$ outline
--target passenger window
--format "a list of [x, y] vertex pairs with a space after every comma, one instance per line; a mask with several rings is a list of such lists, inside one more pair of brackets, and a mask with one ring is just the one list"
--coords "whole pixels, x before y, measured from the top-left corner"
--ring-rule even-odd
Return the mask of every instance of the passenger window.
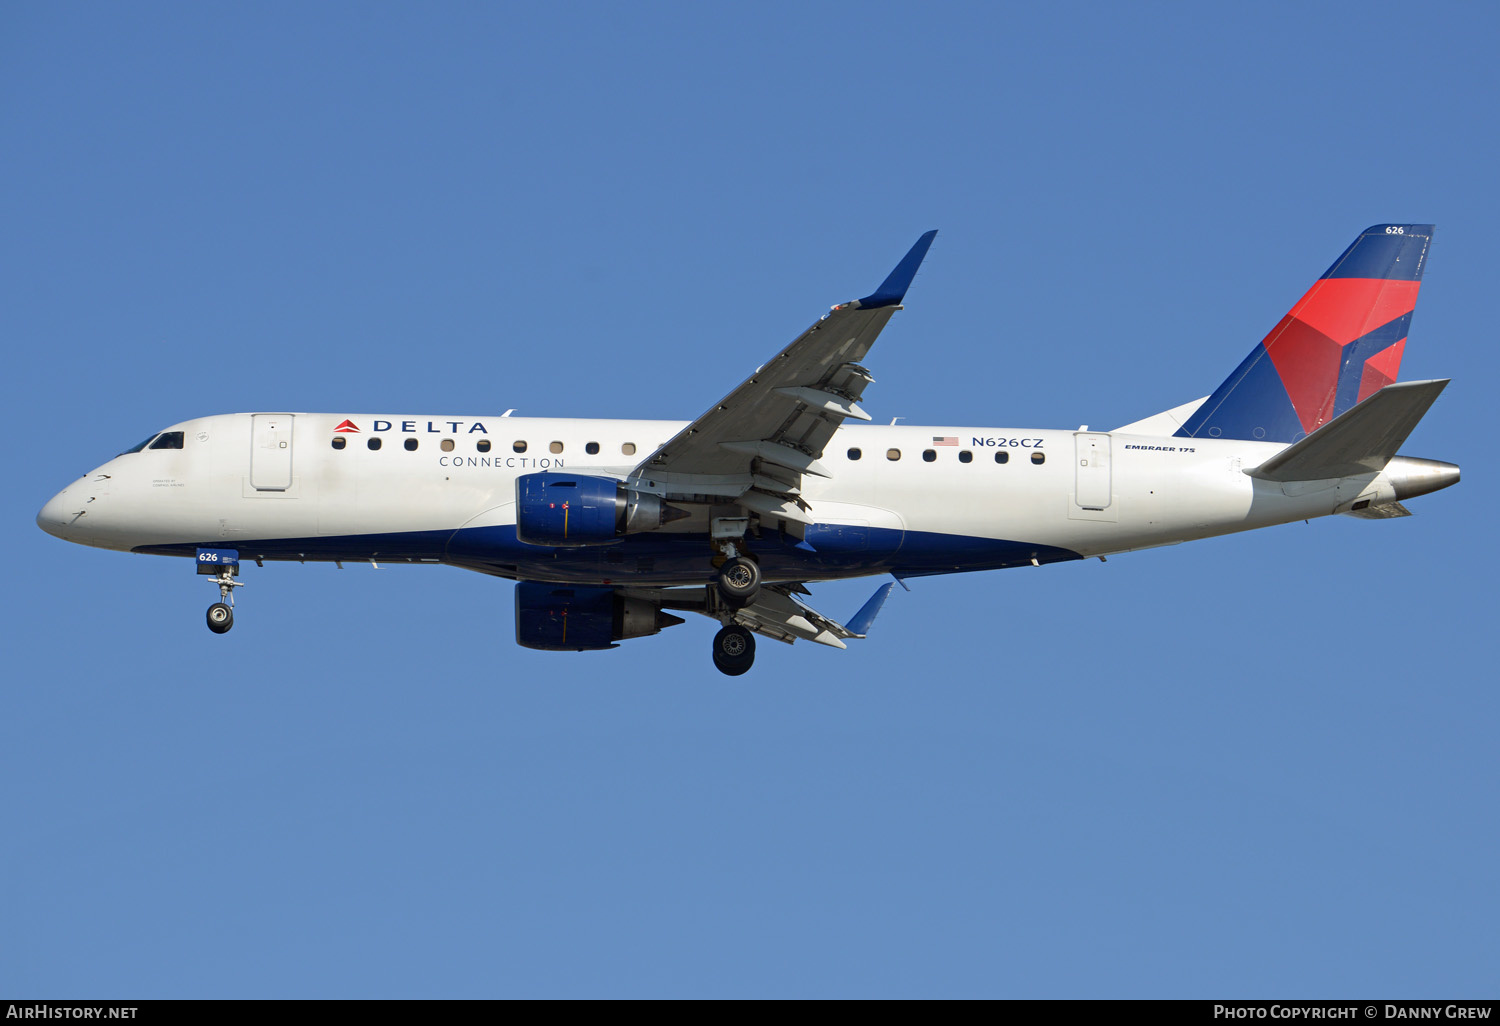
[[416, 451], [418, 448], [418, 440], [415, 438], [407, 438], [404, 442], [404, 448], [408, 451]]
[[862, 455], [861, 449], [857, 448], [850, 448], [847, 452], [848, 459], [852, 461], [856, 461], [860, 459]]
[[964, 450], [960, 452], [958, 457], [960, 462], [967, 464], [972, 462], [973, 456], [972, 451]]
[[382, 439], [379, 437], [370, 437], [367, 441], [367, 448], [374, 451], [381, 449]]
[[527, 451], [527, 443], [523, 440], [518, 440], [513, 443], [513, 451], [517, 453], [523, 453]]
[[636, 454], [636, 447], [635, 443], [628, 442], [622, 444], [621, 450], [622, 454], [628, 456]]
[[552, 441], [549, 446], [550, 452], [554, 454], [561, 454], [564, 450], [564, 444], [560, 441]]
[[923, 451], [922, 457], [924, 461], [930, 463], [936, 461], [936, 455], [935, 450], [928, 449]]
[[597, 455], [600, 450], [600, 446], [598, 442], [590, 442], [586, 443], [585, 450], [588, 455]]
[[346, 440], [344, 436], [340, 435], [332, 437], [332, 448], [336, 450], [343, 450], [346, 445]]
[[1009, 453], [1003, 450], [996, 452], [994, 459], [997, 464], [1004, 464], [1008, 463], [1009, 457]]
[[886, 458], [890, 461], [898, 461], [901, 457], [900, 449], [892, 448], [887, 450]]
[[440, 447], [443, 452], [452, 452], [456, 446], [453, 440], [445, 438], [441, 440]]
[[151, 443], [150, 448], [154, 450], [161, 449], [182, 449], [184, 445], [184, 432], [180, 431], [162, 433]]
[[1031, 455], [1031, 462], [1036, 465], [1042, 465], [1045, 461], [1045, 454], [1041, 452], [1033, 452]]
[[487, 439], [481, 439], [477, 441], [476, 446], [477, 451], [484, 453], [489, 452], [491, 448], [491, 442]]

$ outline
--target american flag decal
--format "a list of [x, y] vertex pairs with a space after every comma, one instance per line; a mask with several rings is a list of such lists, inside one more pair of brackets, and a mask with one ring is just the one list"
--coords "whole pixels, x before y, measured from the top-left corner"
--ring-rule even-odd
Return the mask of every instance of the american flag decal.
[[932, 444], [936, 446], [955, 446], [959, 445], [959, 439], [954, 436], [941, 436], [943, 437], [933, 436]]

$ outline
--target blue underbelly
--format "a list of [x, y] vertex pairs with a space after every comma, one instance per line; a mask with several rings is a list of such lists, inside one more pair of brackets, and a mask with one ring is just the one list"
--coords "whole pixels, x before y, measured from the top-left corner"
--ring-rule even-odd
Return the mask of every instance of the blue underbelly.
[[[713, 579], [712, 551], [702, 535], [641, 534], [628, 536], [611, 544], [573, 548], [534, 546], [519, 542], [513, 526], [436, 531], [240, 541], [228, 546], [220, 539], [137, 547], [137, 552], [192, 556], [198, 546], [237, 548], [242, 560], [352, 561], [365, 560], [439, 562], [512, 578], [573, 583], [655, 586], [707, 583]], [[748, 539], [747, 549], [757, 558], [766, 581], [811, 581], [892, 573], [904, 577], [993, 569], [1082, 558], [1070, 550], [1023, 541], [860, 527], [813, 525], [804, 541], [772, 531]]]

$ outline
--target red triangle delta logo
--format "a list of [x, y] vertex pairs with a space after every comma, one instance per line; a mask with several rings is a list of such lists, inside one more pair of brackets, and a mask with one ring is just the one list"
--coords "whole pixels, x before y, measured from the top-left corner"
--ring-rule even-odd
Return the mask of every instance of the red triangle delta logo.
[[334, 430], [334, 433], [359, 433], [361, 429], [350, 420], [345, 418]]

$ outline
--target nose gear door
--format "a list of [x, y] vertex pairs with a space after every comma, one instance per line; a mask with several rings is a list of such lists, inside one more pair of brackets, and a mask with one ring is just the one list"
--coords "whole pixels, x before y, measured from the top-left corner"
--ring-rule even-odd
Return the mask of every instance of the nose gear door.
[[250, 476], [252, 488], [262, 491], [285, 491], [292, 485], [292, 448], [294, 417], [289, 414], [257, 414], [252, 416], [252, 446]]

